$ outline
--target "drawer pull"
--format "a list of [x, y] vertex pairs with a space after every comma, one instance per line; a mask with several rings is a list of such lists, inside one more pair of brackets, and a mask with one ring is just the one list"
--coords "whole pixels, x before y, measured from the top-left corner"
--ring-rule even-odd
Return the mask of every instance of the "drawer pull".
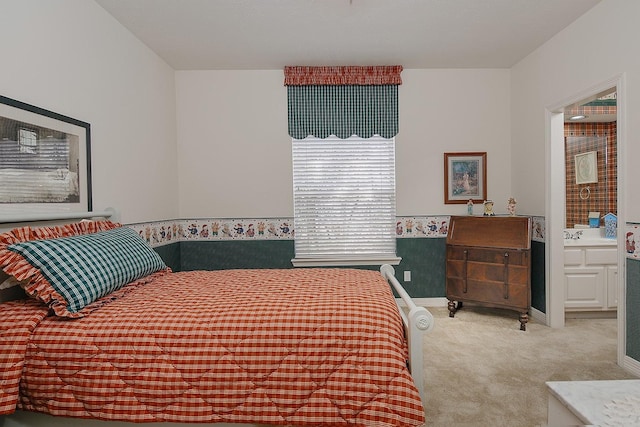
[[504, 281], [504, 299], [509, 299], [509, 253], [505, 251], [504, 256], [504, 275], [503, 273]]
[[467, 293], [468, 288], [467, 281], [467, 268], [468, 254], [468, 250], [464, 250], [464, 255], [463, 274], [463, 293]]

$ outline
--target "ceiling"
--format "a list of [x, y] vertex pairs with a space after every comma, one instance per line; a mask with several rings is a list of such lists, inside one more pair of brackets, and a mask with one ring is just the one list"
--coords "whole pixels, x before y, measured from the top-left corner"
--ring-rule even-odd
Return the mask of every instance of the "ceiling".
[[601, 0], [94, 0], [176, 70], [214, 70], [281, 69], [286, 65], [402, 65], [406, 69], [435, 68], [510, 68], [598, 3]]
[[[458, 68], [510, 68], [597, 4], [601, 0], [94, 0], [175, 70], [259, 70], [282, 69], [287, 65], [400, 65], [407, 69]], [[591, 114], [584, 121], [614, 121], [616, 116]]]

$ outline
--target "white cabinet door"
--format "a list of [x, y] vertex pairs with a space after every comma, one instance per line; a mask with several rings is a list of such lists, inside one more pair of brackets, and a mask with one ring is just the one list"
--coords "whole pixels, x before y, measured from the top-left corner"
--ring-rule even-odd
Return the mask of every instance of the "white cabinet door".
[[605, 305], [605, 267], [581, 267], [575, 268], [569, 267], [565, 267], [565, 308], [588, 309], [592, 308], [601, 310]]
[[618, 270], [617, 266], [608, 266], [607, 269], [607, 308], [612, 309], [616, 309], [618, 305]]

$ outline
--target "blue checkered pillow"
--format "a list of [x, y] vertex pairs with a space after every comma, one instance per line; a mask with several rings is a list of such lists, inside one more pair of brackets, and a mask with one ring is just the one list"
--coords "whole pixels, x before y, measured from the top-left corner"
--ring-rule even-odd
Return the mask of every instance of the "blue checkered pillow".
[[134, 231], [127, 227], [119, 227], [107, 231], [61, 238], [29, 241], [9, 245], [7, 249], [20, 255], [34, 267], [38, 269], [53, 288], [65, 301], [51, 301], [57, 304], [64, 304], [69, 313], [76, 313], [90, 303], [122, 287], [130, 282], [160, 270], [168, 268], [157, 253]]

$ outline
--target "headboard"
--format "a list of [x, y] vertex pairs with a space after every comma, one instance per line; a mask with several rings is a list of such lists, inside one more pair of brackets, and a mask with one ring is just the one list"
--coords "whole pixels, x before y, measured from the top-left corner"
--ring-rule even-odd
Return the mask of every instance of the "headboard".
[[0, 213], [0, 232], [6, 231], [24, 225], [30, 225], [35, 222], [43, 223], [37, 225], [42, 225], [46, 226], [69, 222], [69, 220], [94, 219], [99, 218], [109, 219], [114, 222], [119, 222], [119, 217], [118, 212], [114, 209], [109, 207], [102, 211], [74, 212], [49, 212], [26, 214], [12, 214]]

